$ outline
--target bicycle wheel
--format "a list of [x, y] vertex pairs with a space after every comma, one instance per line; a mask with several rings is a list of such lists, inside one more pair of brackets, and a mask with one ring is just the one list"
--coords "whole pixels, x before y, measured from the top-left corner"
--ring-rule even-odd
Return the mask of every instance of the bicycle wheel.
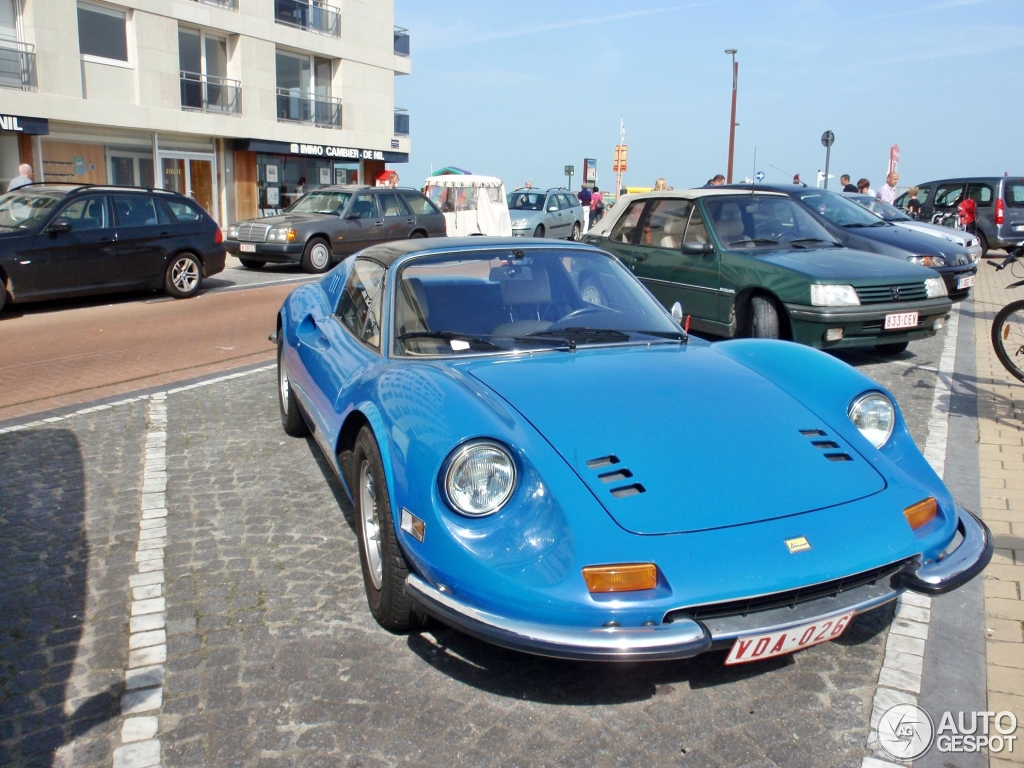
[[995, 351], [1000, 361], [1008, 371], [1018, 379], [1024, 382], [1024, 300], [1018, 300], [1007, 305], [998, 312], [993, 322], [991, 336]]

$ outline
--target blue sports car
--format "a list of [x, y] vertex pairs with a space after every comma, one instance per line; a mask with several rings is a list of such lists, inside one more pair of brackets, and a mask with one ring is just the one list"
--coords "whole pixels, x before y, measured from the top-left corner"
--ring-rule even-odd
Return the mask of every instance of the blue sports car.
[[991, 558], [992, 542], [987, 526], [956, 502], [914, 445], [894, 399], [876, 383], [826, 353], [788, 342], [736, 339], [711, 345], [686, 335], [678, 306], [669, 314], [617, 259], [593, 246], [506, 238], [449, 238], [388, 243], [364, 250], [286, 298], [277, 321], [279, 401], [284, 430], [295, 437], [311, 433], [352, 497], [368, 604], [376, 620], [391, 632], [416, 629], [427, 615], [486, 641], [540, 655], [589, 660], [673, 659], [728, 647], [727, 664], [759, 660], [837, 638], [854, 615], [891, 601], [904, 589], [941, 594], [976, 576]]

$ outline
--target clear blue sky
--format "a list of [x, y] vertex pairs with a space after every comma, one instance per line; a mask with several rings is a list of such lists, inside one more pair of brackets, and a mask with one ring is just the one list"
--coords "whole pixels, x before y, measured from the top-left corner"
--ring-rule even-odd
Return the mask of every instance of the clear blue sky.
[[1024, 173], [1024, 2], [1020, 0], [916, 0], [838, 2], [831, 0], [713, 0], [687, 3], [640, 0], [633, 2], [507, 2], [395, 0], [395, 24], [410, 29], [413, 75], [396, 77], [396, 106], [411, 110], [411, 162], [395, 166], [404, 185], [419, 186], [430, 171], [449, 164], [502, 178], [510, 189], [530, 179], [535, 186], [565, 185], [564, 165], [575, 165], [574, 188], [578, 188], [584, 156], [597, 158], [599, 186], [613, 189], [612, 155], [623, 116], [630, 159], [624, 186], [651, 186], [661, 175], [677, 188], [702, 185], [713, 174], [726, 172], [731, 84], [729, 48], [738, 48], [739, 80], [734, 179], [752, 175], [754, 160], [769, 182], [788, 182], [798, 171], [810, 186], [826, 158], [819, 139], [824, 129], [834, 130], [830, 189], [842, 173], [868, 177], [875, 189], [884, 181], [890, 145], [900, 144], [900, 187], [947, 175]]

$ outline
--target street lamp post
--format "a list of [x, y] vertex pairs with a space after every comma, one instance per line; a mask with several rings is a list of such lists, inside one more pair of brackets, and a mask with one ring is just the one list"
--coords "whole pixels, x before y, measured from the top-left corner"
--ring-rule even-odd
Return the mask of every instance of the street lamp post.
[[727, 183], [731, 184], [733, 179], [734, 144], [735, 138], [736, 116], [737, 87], [738, 75], [738, 64], [735, 59], [736, 49], [726, 49], [724, 52], [732, 57], [732, 69], [733, 73], [732, 90], [732, 100], [730, 126], [729, 141], [728, 163], [727, 168]]

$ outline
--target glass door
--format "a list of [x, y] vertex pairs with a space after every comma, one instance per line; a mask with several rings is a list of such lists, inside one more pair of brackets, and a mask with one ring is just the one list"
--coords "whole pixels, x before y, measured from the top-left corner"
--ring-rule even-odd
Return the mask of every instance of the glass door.
[[171, 190], [192, 198], [216, 220], [218, 220], [216, 183], [213, 158], [208, 156], [161, 156], [162, 189]]

